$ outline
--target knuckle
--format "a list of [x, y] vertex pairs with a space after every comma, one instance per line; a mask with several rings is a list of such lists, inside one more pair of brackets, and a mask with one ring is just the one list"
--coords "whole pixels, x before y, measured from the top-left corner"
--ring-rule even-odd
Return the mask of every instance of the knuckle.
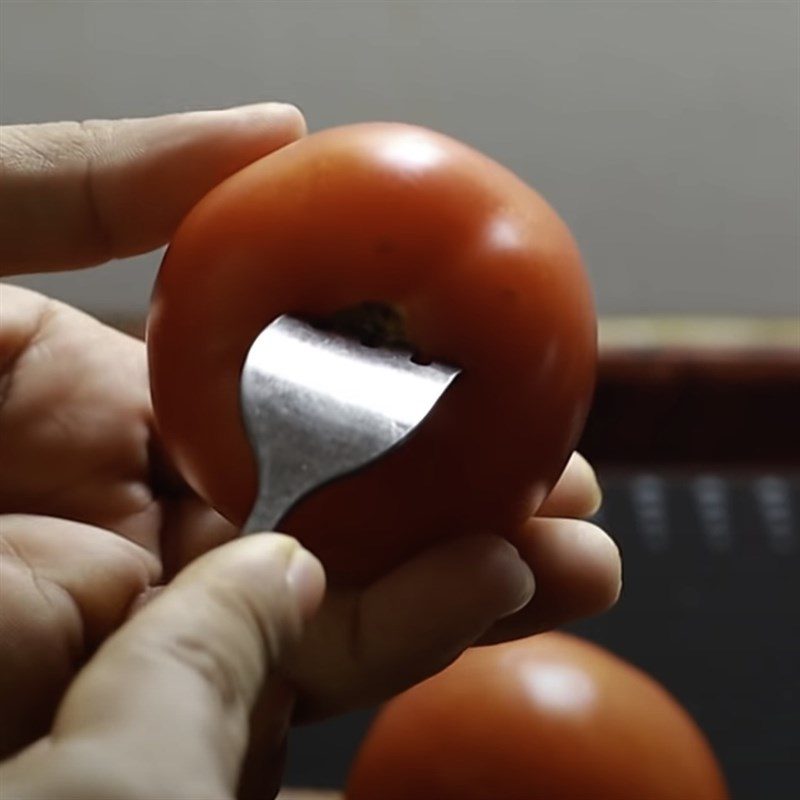
[[103, 244], [105, 250], [109, 253], [115, 252], [113, 231], [103, 211], [104, 206], [98, 181], [99, 167], [103, 152], [112, 142], [114, 125], [110, 121], [86, 120], [77, 124], [79, 135], [78, 140], [79, 160], [83, 165], [83, 179], [81, 183], [88, 224], [94, 232], [95, 239]]

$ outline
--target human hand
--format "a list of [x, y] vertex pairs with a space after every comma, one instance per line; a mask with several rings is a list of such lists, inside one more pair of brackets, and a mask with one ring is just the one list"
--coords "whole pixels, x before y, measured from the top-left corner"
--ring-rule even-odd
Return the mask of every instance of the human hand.
[[[44, 732], [59, 696], [81, 662], [124, 618], [131, 600], [205, 551], [236, 535], [236, 531], [195, 497], [165, 461], [152, 421], [144, 347], [67, 307], [20, 289], [4, 288], [1, 348], [5, 390], [0, 414], [0, 512], [19, 514], [3, 523], [3, 536], [15, 555], [2, 560], [13, 590], [2, 630], [10, 665], [0, 684], [6, 751]], [[619, 590], [619, 558], [611, 541], [591, 524], [567, 518], [590, 514], [600, 498], [590, 467], [576, 456], [548, 501], [515, 542], [523, 558], [501, 537], [472, 537], [437, 546], [360, 592], [332, 588], [301, 646], [284, 661], [284, 671], [301, 693], [302, 714], [312, 717], [379, 700], [438, 670], [474, 640], [521, 635], [608, 607]], [[7, 272], [80, 266], [153, 248], [168, 239], [180, 218], [203, 193], [230, 172], [302, 134], [302, 118], [290, 108], [269, 106], [237, 112], [78, 126], [33, 126], [3, 137], [2, 260]], [[532, 580], [528, 562], [536, 573], [537, 593], [529, 604]], [[524, 603], [522, 612], [498, 622]]]
[[[86, 658], [124, 619], [135, 598], [202, 552], [235, 536], [233, 528], [195, 497], [166, 463], [153, 428], [144, 345], [69, 307], [20, 288], [0, 285], [0, 579], [3, 595], [0, 611], [0, 755], [7, 754], [46, 732], [59, 697]], [[4, 275], [47, 269], [80, 267], [165, 244], [180, 219], [204, 193], [229, 174], [304, 133], [303, 117], [292, 107], [268, 104], [221, 112], [205, 112], [122, 122], [64, 123], [4, 128], [1, 137], [0, 262]]]
[[140, 800], [147, 798], [194, 800], [273, 797], [280, 782], [285, 737], [292, 713], [293, 693], [275, 672], [284, 652], [298, 637], [323, 596], [324, 574], [318, 561], [289, 537], [265, 533], [224, 545], [198, 559], [101, 646], [70, 686], [57, 711], [50, 734], [0, 765], [2, 795], [17, 800]]
[[543, 505], [514, 536], [514, 546], [499, 536], [467, 536], [433, 546], [366, 588], [358, 590], [332, 589], [296, 650], [291, 653], [285, 668], [299, 692], [298, 716], [305, 718], [325, 716], [383, 700], [444, 668], [470, 645], [495, 643], [540, 632], [607, 609], [617, 600], [621, 586], [621, 568], [618, 550], [612, 540], [596, 526], [582, 518], [591, 516], [601, 504], [601, 494], [591, 466], [577, 452]]

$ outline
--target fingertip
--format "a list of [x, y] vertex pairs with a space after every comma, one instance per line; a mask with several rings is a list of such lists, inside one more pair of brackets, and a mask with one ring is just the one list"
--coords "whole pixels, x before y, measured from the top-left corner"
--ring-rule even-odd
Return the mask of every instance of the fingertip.
[[435, 581], [437, 588], [443, 592], [458, 593], [459, 608], [468, 598], [480, 611], [479, 617], [487, 625], [524, 607], [533, 597], [536, 585], [534, 575], [529, 565], [521, 556], [517, 548], [505, 538], [495, 535], [467, 535], [447, 542], [423, 555], [419, 562], [430, 575], [430, 582]]
[[269, 114], [277, 118], [283, 119], [286, 127], [294, 133], [296, 138], [300, 138], [304, 136], [308, 133], [308, 128], [304, 113], [297, 105], [291, 103], [281, 102], [264, 103], [265, 106], [269, 107]]
[[599, 509], [602, 503], [602, 491], [595, 470], [585, 457], [578, 452], [574, 452], [558, 481], [542, 504], [536, 511], [537, 516], [550, 517], [566, 517], [585, 518], [593, 516]]
[[572, 455], [568, 466], [576, 470], [584, 483], [588, 485], [592, 485], [598, 494], [601, 494], [597, 473], [589, 461], [580, 452], [575, 451]]
[[603, 492], [594, 470], [588, 462], [585, 462], [588, 469], [591, 473], [591, 477], [587, 477], [587, 485], [591, 487], [587, 492], [586, 503], [585, 507], [581, 516], [585, 518], [593, 517], [601, 508], [603, 501]]
[[622, 570], [621, 554], [617, 544], [608, 533], [595, 524], [586, 520], [549, 520], [551, 528], [550, 534], [554, 539], [550, 554], [554, 565], [560, 561], [560, 571], [564, 579], [573, 583], [574, 616], [581, 616], [601, 613], [614, 605], [621, 592]]
[[307, 124], [303, 113], [297, 106], [291, 103], [270, 101], [232, 107], [220, 112], [250, 123], [268, 124], [271, 129], [279, 128], [287, 132], [288, 138], [295, 139], [300, 138], [307, 134]]
[[534, 595], [536, 586], [534, 575], [530, 567], [522, 558], [516, 547], [507, 540], [500, 537], [486, 537], [486, 549], [481, 558], [480, 569], [482, 577], [488, 588], [487, 598], [492, 597], [495, 603], [495, 617], [499, 619], [518, 611], [528, 604]]
[[622, 562], [619, 547], [608, 533], [593, 523], [580, 520], [575, 522], [575, 543], [580, 552], [579, 558], [583, 562], [585, 573], [596, 576], [594, 583], [596, 590], [595, 609], [599, 612], [606, 610], [614, 605], [620, 596], [622, 585]]
[[600, 510], [602, 506], [603, 501], [602, 494], [598, 493], [597, 497], [593, 503], [587, 505], [587, 510], [582, 516], [582, 518], [589, 519], [593, 518]]
[[482, 641], [486, 643], [530, 634], [562, 625], [575, 620], [604, 612], [615, 604], [621, 592], [622, 574], [620, 551], [611, 537], [596, 525], [585, 520], [531, 518], [513, 540], [526, 561], [535, 566], [537, 579], [537, 591], [530, 604], [519, 613], [501, 621]]
[[582, 616], [600, 613], [613, 606], [620, 594], [622, 574], [621, 557], [618, 546], [608, 533], [593, 523], [578, 519], [551, 519], [547, 520], [534, 520], [529, 527], [529, 545], [535, 545], [537, 563], [545, 560], [554, 580], [552, 590], [559, 591], [559, 586], [571, 585], [571, 598], [564, 598], [565, 606], [572, 606], [570, 617]]
[[321, 603], [325, 592], [326, 580], [324, 569], [320, 561], [294, 538], [281, 533], [265, 532], [248, 535], [222, 546], [235, 553], [236, 565], [231, 565], [239, 572], [242, 581], [252, 582], [255, 589], [268, 577], [273, 581], [283, 579], [287, 590], [297, 609], [301, 623], [305, 623], [312, 617]]

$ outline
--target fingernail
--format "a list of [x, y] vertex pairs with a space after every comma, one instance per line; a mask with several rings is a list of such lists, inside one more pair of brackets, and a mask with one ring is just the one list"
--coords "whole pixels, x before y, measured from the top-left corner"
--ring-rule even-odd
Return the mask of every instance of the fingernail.
[[256, 103], [242, 106], [238, 106], [228, 109], [228, 112], [238, 116], [247, 115], [253, 115], [259, 118], [267, 117], [274, 121], [276, 117], [282, 117], [289, 118], [295, 124], [300, 127], [305, 131], [306, 127], [305, 119], [302, 110], [295, 105], [290, 103], [269, 101], [271, 102]]
[[221, 113], [236, 114], [246, 114], [250, 112], [259, 114], [268, 113], [293, 113], [298, 111], [297, 107], [289, 103], [273, 101], [265, 101], [232, 106], [221, 109]]
[[304, 548], [297, 546], [287, 566], [286, 573], [286, 581], [289, 589], [293, 594], [303, 617], [307, 619], [315, 612], [324, 594], [325, 582], [324, 570], [319, 560]]
[[592, 495], [593, 495], [591, 506], [588, 516], [593, 516], [601, 507], [603, 499], [603, 493], [596, 472], [590, 463], [586, 460], [582, 458], [582, 462], [587, 481], [591, 486]]
[[523, 560], [514, 546], [509, 543], [509, 554], [506, 567], [506, 578], [509, 588], [509, 603], [505, 615], [513, 614], [527, 605], [535, 594], [535, 578], [530, 566]]
[[582, 557], [594, 561], [599, 574], [605, 573], [608, 577], [608, 585], [611, 593], [608, 598], [608, 606], [613, 605], [619, 597], [622, 589], [622, 563], [619, 547], [612, 537], [603, 530], [594, 525], [585, 528], [582, 539], [583, 552]]
[[602, 492], [598, 484], [595, 494], [591, 503], [588, 511], [587, 518], [593, 517], [599, 512], [602, 505], [603, 499]]

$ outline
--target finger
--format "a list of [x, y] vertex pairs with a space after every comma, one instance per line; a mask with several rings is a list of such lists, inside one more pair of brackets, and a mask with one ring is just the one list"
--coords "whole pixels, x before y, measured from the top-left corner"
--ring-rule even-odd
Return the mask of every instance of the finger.
[[0, 758], [47, 732], [62, 692], [89, 652], [122, 623], [133, 600], [159, 577], [157, 558], [142, 548], [110, 532], [87, 525], [54, 518], [20, 515], [5, 515], [0, 518], [0, 663]]
[[223, 110], [174, 114], [155, 118], [108, 121], [71, 122], [3, 127], [0, 149], [3, 189], [0, 199], [0, 263], [4, 274], [43, 270], [82, 267], [151, 250], [166, 242], [189, 209], [216, 184], [253, 161], [304, 135], [304, 118], [295, 107], [274, 102]]
[[144, 343], [107, 327], [86, 314], [29, 290], [5, 284], [0, 285], [0, 393], [2, 404], [0, 435], [0, 511], [19, 511], [82, 520], [120, 534], [161, 555], [165, 578], [170, 578], [192, 559], [234, 537], [239, 531], [197, 497], [170, 463], [160, 441], [154, 436]]
[[[113, 761], [116, 774], [131, 774], [131, 780], [141, 781], [139, 797], [154, 796], [155, 787], [181, 787], [181, 797], [230, 796], [236, 789], [241, 763], [246, 751], [251, 710], [289, 644], [297, 639], [306, 620], [315, 611], [324, 591], [324, 575], [318, 561], [289, 537], [272, 534], [248, 537], [223, 546], [194, 562], [105, 645], [72, 685], [56, 717], [52, 735], [67, 760], [86, 748], [103, 746], [104, 760]], [[285, 734], [291, 703], [282, 702], [271, 713], [273, 741], [280, 742]]]
[[580, 518], [589, 517], [596, 513], [602, 503], [602, 494], [595, 472], [587, 460], [580, 453], [574, 452], [559, 480], [541, 506], [536, 512], [538, 516]]
[[303, 707], [297, 710], [301, 716], [325, 715], [384, 699], [442, 669], [498, 619], [526, 605], [534, 591], [534, 577], [513, 546], [497, 536], [469, 536], [439, 545], [406, 563], [358, 595], [346, 595], [327, 603], [310, 627], [299, 649], [293, 654], [285, 669], [303, 697]]
[[621, 562], [618, 548], [611, 538], [597, 526], [582, 520], [532, 518], [514, 541], [522, 557], [532, 566], [537, 578], [537, 591], [531, 602], [517, 613], [498, 622], [482, 639], [482, 643], [501, 641], [520, 637], [559, 626], [571, 621], [603, 612], [615, 603], [621, 590]]

